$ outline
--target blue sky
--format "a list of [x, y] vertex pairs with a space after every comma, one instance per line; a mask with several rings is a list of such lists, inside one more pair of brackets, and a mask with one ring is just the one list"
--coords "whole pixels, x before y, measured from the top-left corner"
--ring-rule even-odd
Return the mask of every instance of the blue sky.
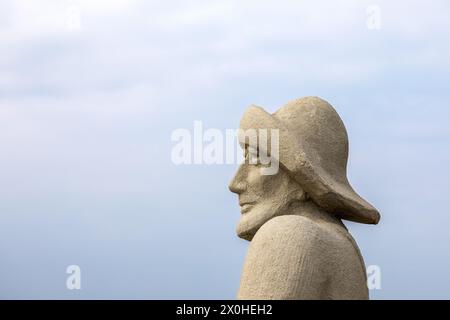
[[[334, 105], [346, 124], [350, 139], [349, 178], [354, 188], [381, 211], [382, 218], [378, 227], [347, 223], [361, 249], [367, 265], [379, 265], [382, 272], [382, 290], [371, 290], [371, 298], [450, 298], [450, 220], [447, 200], [450, 195], [450, 94], [450, 4], [446, 1], [347, 1], [239, 1], [50, 1], [0, 0], [0, 298], [190, 298], [235, 298], [247, 244], [235, 236], [235, 226], [240, 214], [236, 198], [226, 187], [238, 165], [208, 165], [176, 166], [171, 161], [171, 133], [178, 128], [192, 129], [194, 120], [201, 120], [206, 128], [235, 129], [245, 108], [254, 102], [272, 112], [293, 98], [312, 95], [320, 96]], [[74, 263], [82, 269], [82, 290], [67, 290], [65, 269]], [[381, 15], [381, 28], [373, 31], [366, 27], [368, 5], [378, 5]], [[74, 24], [74, 12], [80, 15]]]

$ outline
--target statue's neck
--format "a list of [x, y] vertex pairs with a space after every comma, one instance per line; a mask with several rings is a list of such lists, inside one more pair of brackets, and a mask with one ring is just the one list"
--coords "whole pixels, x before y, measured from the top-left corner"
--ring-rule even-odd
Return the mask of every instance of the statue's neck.
[[312, 201], [308, 201], [304, 202], [295, 202], [290, 205], [288, 209], [288, 215], [300, 215], [318, 223], [329, 223], [337, 225], [347, 230], [347, 229], [340, 219], [333, 215], [325, 211], [319, 207]]

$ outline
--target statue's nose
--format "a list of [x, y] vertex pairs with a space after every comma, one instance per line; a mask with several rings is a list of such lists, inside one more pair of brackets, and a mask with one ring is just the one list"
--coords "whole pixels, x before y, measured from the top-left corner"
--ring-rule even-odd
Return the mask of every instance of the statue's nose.
[[242, 192], [243, 190], [242, 186], [240, 186], [240, 183], [236, 183], [234, 178], [230, 183], [228, 187], [231, 192], [236, 193], [238, 194]]
[[229, 190], [234, 193], [238, 194], [242, 193], [245, 189], [245, 181], [243, 173], [243, 166], [241, 165], [230, 183], [229, 184]]

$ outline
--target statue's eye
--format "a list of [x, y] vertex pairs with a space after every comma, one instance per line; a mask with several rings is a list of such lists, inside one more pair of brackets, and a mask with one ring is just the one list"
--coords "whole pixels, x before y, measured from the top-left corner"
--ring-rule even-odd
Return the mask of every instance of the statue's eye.
[[248, 147], [247, 150], [248, 157], [247, 159], [249, 164], [257, 164], [258, 162], [258, 150], [254, 148], [250, 147]]

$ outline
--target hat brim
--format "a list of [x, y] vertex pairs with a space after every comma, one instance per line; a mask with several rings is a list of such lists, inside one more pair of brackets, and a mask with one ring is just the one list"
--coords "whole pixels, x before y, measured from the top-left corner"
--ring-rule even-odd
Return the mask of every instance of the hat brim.
[[[309, 195], [317, 205], [343, 219], [366, 224], [377, 224], [380, 218], [379, 212], [371, 205], [356, 193], [353, 189], [345, 176], [337, 179], [326, 172], [312, 161], [316, 156], [315, 150], [309, 146], [306, 142], [294, 137], [289, 130], [281, 121], [260, 107], [252, 105], [246, 111], [241, 119], [240, 126], [241, 131], [245, 132], [250, 129], [255, 131], [277, 129], [279, 140], [277, 154], [269, 149], [272, 144], [270, 140], [272, 135], [268, 134], [269, 143], [258, 145], [258, 148], [265, 151], [278, 161], [286, 168], [288, 172], [300, 185]], [[239, 135], [239, 142], [243, 149], [248, 142], [245, 135]]]

